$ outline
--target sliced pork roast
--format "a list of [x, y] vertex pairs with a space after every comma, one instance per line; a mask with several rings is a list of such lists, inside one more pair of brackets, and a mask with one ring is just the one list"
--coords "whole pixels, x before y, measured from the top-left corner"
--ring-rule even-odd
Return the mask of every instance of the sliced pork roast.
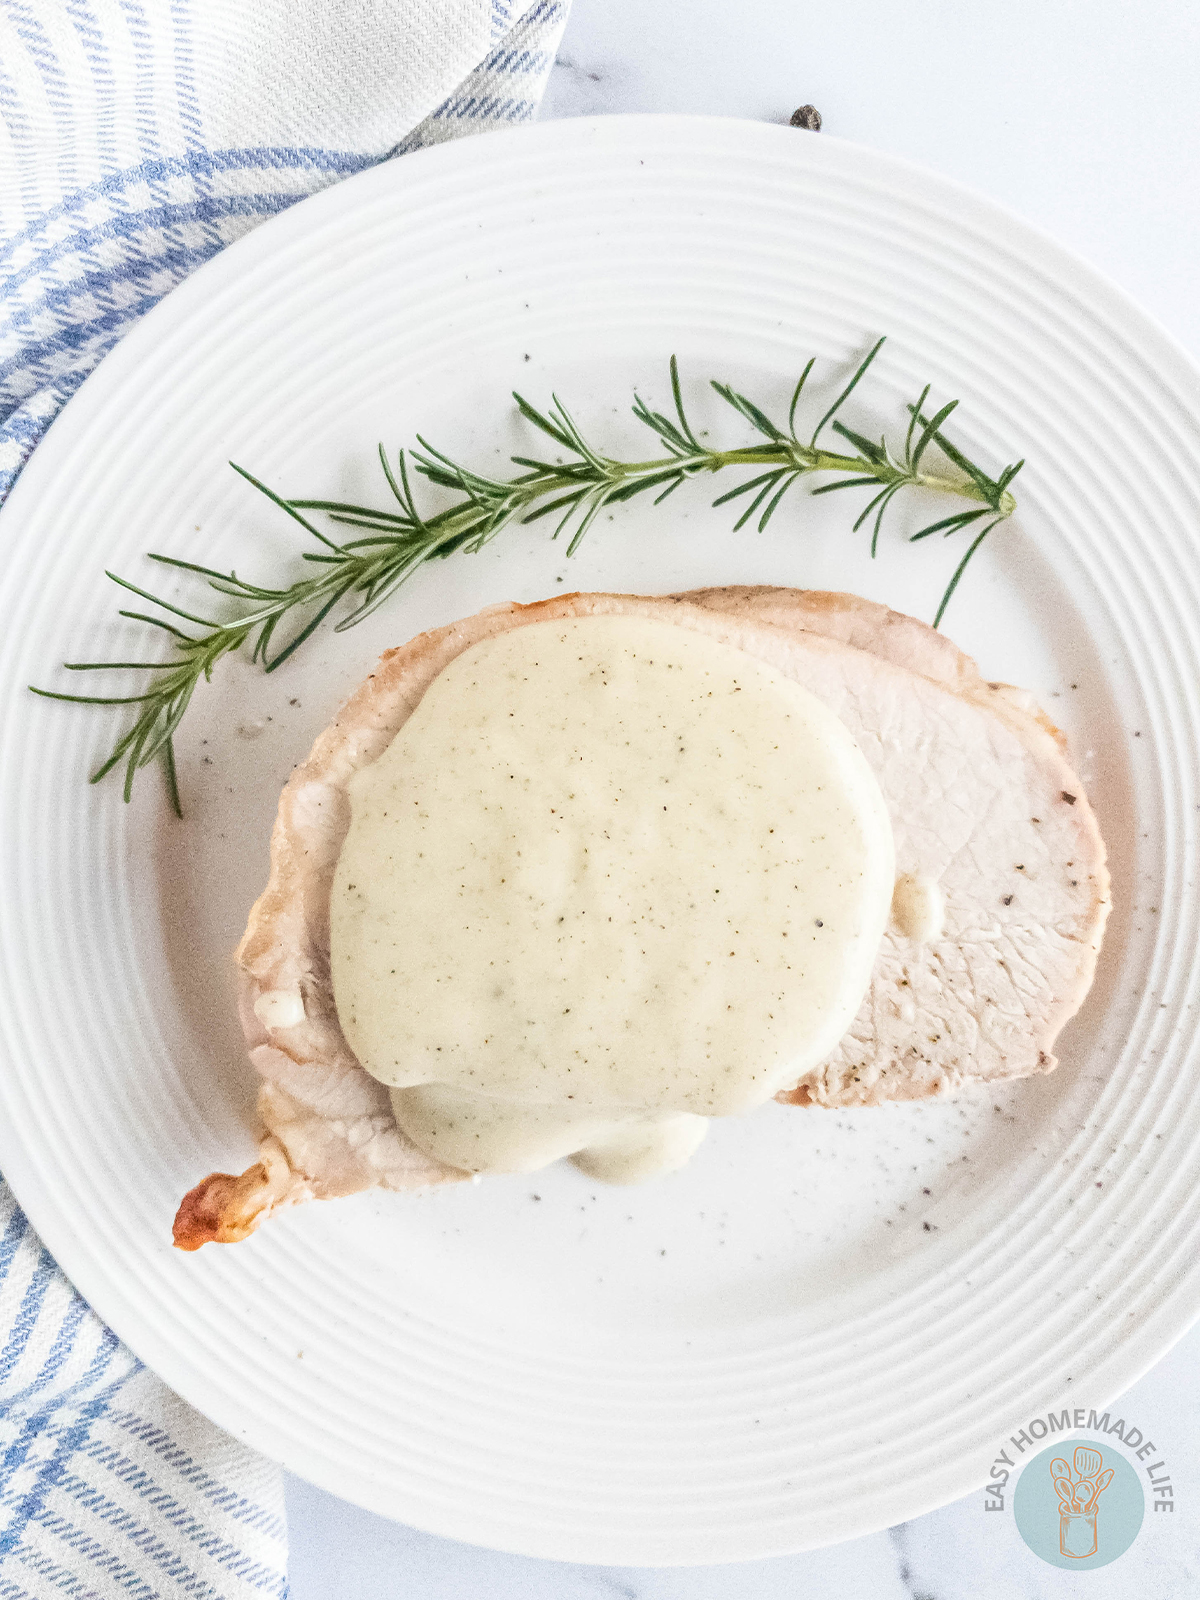
[[502, 604], [390, 650], [320, 738], [283, 790], [272, 840], [270, 879], [237, 950], [242, 1020], [252, 1060], [260, 1076], [259, 1113], [265, 1129], [258, 1162], [241, 1175], [212, 1174], [184, 1197], [175, 1222], [175, 1242], [184, 1249], [245, 1238], [273, 1210], [311, 1198], [331, 1198], [374, 1187], [403, 1191], [467, 1177], [420, 1153], [395, 1126], [387, 1091], [360, 1067], [339, 1027], [330, 978], [329, 917], [331, 879], [349, 823], [348, 780], [386, 748], [432, 681], [454, 657], [482, 639], [530, 623], [591, 614], [640, 614], [711, 635], [769, 663], [826, 701], [850, 729], [874, 770], [891, 814], [899, 878], [937, 886], [941, 925], [920, 943], [893, 924], [883, 939], [867, 995], [837, 1052], [779, 1099], [798, 1105], [852, 1106], [946, 1095], [972, 1082], [988, 1082], [1052, 1070], [1054, 1040], [1090, 988], [1109, 904], [1104, 845], [1079, 780], [1065, 760], [1063, 736], [1023, 692], [983, 680], [973, 662], [943, 636], [913, 619], [850, 595], [737, 586], [661, 598], [575, 593], [530, 606]]

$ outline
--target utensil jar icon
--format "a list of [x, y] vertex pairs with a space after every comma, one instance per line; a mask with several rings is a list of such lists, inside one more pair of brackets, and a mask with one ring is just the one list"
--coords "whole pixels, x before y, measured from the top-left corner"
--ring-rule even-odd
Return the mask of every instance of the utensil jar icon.
[[1086, 1446], [1079, 1446], [1074, 1450], [1072, 1467], [1061, 1457], [1050, 1462], [1050, 1473], [1059, 1498], [1060, 1514], [1060, 1552], [1068, 1558], [1083, 1559], [1096, 1553], [1098, 1548], [1098, 1500], [1113, 1479], [1114, 1469], [1100, 1470], [1103, 1465], [1102, 1452]]
[[1060, 1515], [1060, 1550], [1063, 1555], [1081, 1559], [1095, 1554], [1098, 1548], [1097, 1527], [1097, 1513], [1093, 1512], [1089, 1514], [1077, 1513], [1068, 1513]]

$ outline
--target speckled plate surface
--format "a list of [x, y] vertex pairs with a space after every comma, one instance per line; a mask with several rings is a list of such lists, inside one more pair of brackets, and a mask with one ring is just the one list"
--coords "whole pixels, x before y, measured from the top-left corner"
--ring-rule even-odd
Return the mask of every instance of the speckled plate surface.
[[[232, 1431], [327, 1489], [435, 1532], [544, 1556], [614, 1563], [714, 1562], [790, 1551], [859, 1534], [936, 1506], [982, 1482], [997, 1437], [1049, 1403], [1108, 1400], [1141, 1373], [1200, 1312], [1200, 1057], [1196, 1051], [1200, 382], [1168, 338], [1096, 274], [997, 208], [927, 173], [845, 143], [739, 122], [613, 117], [474, 139], [377, 168], [287, 212], [217, 258], [166, 299], [86, 383], [32, 460], [1, 518], [0, 765], [0, 1162], [47, 1243], [98, 1311], [178, 1391]], [[279, 785], [381, 647], [488, 603], [581, 587], [655, 591], [730, 580], [848, 588], [929, 617], [959, 551], [903, 542], [926, 506], [901, 510], [872, 565], [842, 497], [792, 498], [765, 535], [735, 534], [702, 485], [598, 523], [570, 564], [539, 526], [511, 532], [487, 554], [436, 565], [366, 627], [318, 642], [270, 680], [235, 662], [198, 696], [179, 750], [187, 821], [172, 820], [153, 774], [130, 805], [84, 781], [121, 718], [33, 700], [22, 685], [53, 679], [56, 661], [131, 647], [100, 569], [147, 581], [147, 548], [272, 576], [296, 549], [294, 533], [224, 465], [231, 455], [287, 493], [382, 497], [374, 449], [425, 436], [484, 467], [529, 441], [508, 394], [559, 392], [593, 433], [632, 447], [631, 389], [665, 398], [667, 356], [677, 351], [702, 426], [739, 435], [704, 380], [728, 378], [778, 408], [810, 353], [826, 391], [881, 331], [891, 338], [857, 413], [867, 432], [896, 427], [923, 384], [962, 400], [957, 435], [986, 464], [1028, 455], [1017, 518], [983, 550], [945, 625], [990, 675], [1030, 685], [1067, 729], [1113, 853], [1116, 906], [1098, 982], [1052, 1077], [935, 1105], [841, 1114], [775, 1108], [716, 1130], [685, 1173], [635, 1191], [601, 1189], [570, 1167], [417, 1197], [366, 1197], [297, 1209], [239, 1247], [173, 1253], [169, 1225], [181, 1193], [213, 1167], [239, 1171], [253, 1152], [252, 1083], [234, 1018], [229, 954], [263, 878]]]

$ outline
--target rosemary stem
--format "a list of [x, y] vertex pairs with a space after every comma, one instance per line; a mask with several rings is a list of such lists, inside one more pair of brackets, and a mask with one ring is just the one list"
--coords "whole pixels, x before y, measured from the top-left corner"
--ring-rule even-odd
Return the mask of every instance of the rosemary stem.
[[[234, 469], [310, 534], [322, 548], [303, 552], [307, 575], [274, 589], [210, 567], [160, 554], [151, 558], [206, 582], [209, 591], [243, 604], [242, 614], [218, 621], [186, 611], [110, 572], [115, 583], [190, 624], [196, 632], [147, 613], [122, 610], [121, 615], [168, 633], [174, 653], [161, 663], [71, 662], [70, 670], [146, 670], [154, 675], [149, 689], [134, 696], [87, 696], [35, 689], [49, 698], [100, 705], [135, 705], [137, 715], [91, 778], [95, 782], [123, 763], [127, 800], [137, 772], [152, 761], [163, 761], [172, 806], [180, 807], [172, 739], [199, 683], [209, 681], [219, 660], [246, 647], [268, 673], [281, 665], [318, 630], [343, 599], [351, 603], [332, 627], [340, 633], [373, 613], [424, 563], [460, 552], [478, 552], [512, 523], [552, 518], [554, 539], [566, 531], [570, 556], [603, 510], [645, 494], [657, 505], [688, 480], [732, 468], [757, 468], [712, 504], [743, 503], [734, 531], [752, 521], [762, 533], [786, 494], [802, 478], [831, 473], [840, 479], [813, 487], [813, 495], [858, 488], [874, 491], [854, 524], [855, 532], [873, 517], [869, 552], [876, 554], [884, 512], [901, 489], [929, 489], [982, 507], [955, 511], [908, 536], [911, 542], [973, 530], [971, 542], [945, 590], [933, 623], [937, 627], [969, 564], [987, 535], [1016, 509], [1008, 486], [1024, 464], [1018, 461], [993, 478], [965, 456], [942, 431], [957, 401], [925, 414], [929, 385], [908, 409], [911, 418], [902, 453], [845, 425], [837, 415], [881, 350], [882, 338], [865, 357], [806, 443], [796, 431], [797, 408], [814, 363], [809, 361], [793, 391], [786, 432], [753, 402], [724, 383], [711, 386], [761, 440], [733, 450], [709, 449], [687, 419], [675, 358], [670, 366], [673, 415], [659, 413], [635, 395], [634, 414], [670, 453], [662, 458], [621, 463], [592, 448], [557, 397], [546, 414], [514, 395], [521, 415], [564, 453], [552, 461], [513, 456], [519, 474], [507, 479], [482, 477], [417, 437], [420, 449], [399, 455], [397, 475], [381, 446], [380, 461], [397, 509], [383, 511], [327, 500], [285, 500], [242, 468]], [[457, 495], [456, 501], [426, 518], [411, 492], [409, 465], [433, 486]], [[315, 510], [366, 535], [341, 543], [328, 538], [301, 513]], [[922, 470], [923, 455], [932, 442], [959, 477]], [[859, 453], [847, 454], [818, 446], [826, 425]], [[285, 641], [275, 642], [276, 628], [286, 618], [293, 624]]]
[[[914, 472], [857, 456], [842, 455], [786, 440], [775, 449], [767, 446], [725, 451], [707, 451], [687, 456], [669, 456], [629, 464], [602, 458], [606, 479], [616, 483], [657, 476], [670, 470], [691, 476], [703, 472], [715, 474], [731, 466], [781, 467], [793, 472], [811, 474], [828, 472], [870, 476], [881, 484], [924, 488], [991, 506], [1003, 517], [1011, 516], [1017, 505], [1014, 496], [1005, 489], [996, 498], [969, 477], [950, 477], [938, 473]], [[538, 496], [560, 492], [579, 485], [579, 478], [568, 472], [557, 474], [548, 471], [525, 486], [527, 492], [535, 488]], [[474, 508], [463, 517], [463, 525], [470, 523]]]

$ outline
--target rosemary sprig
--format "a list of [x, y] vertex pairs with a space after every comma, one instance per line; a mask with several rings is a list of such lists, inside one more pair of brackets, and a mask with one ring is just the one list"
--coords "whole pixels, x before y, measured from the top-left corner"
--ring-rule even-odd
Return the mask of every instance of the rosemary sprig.
[[[163, 662], [68, 662], [67, 671], [138, 670], [154, 675], [144, 693], [97, 697], [35, 688], [35, 694], [80, 704], [140, 706], [135, 720], [90, 779], [95, 783], [124, 761], [126, 801], [138, 771], [157, 759], [163, 762], [172, 806], [181, 815], [173, 739], [199, 682], [210, 680], [217, 661], [251, 643], [252, 659], [273, 672], [307, 640], [344, 599], [353, 603], [334, 629], [343, 632], [374, 612], [425, 562], [461, 551], [478, 552], [510, 524], [555, 516], [554, 540], [567, 533], [570, 557], [603, 509], [652, 491], [657, 506], [690, 478], [738, 466], [760, 470], [713, 501], [715, 507], [752, 495], [733, 526], [737, 532], [754, 518], [761, 533], [790, 489], [807, 476], [832, 472], [841, 476], [812, 490], [815, 495], [862, 487], [876, 490], [853, 524], [855, 532], [872, 519], [871, 554], [875, 556], [885, 513], [901, 489], [920, 488], [953, 495], [968, 505], [910, 535], [913, 542], [979, 527], [940, 600], [933, 625], [937, 627], [970, 561], [988, 534], [1016, 509], [1010, 486], [1024, 462], [1016, 462], [992, 479], [949, 441], [942, 430], [958, 401], [926, 414], [930, 385], [911, 406], [903, 452], [894, 453], [884, 437], [878, 443], [842, 423], [839, 413], [883, 347], [878, 340], [806, 439], [797, 430], [797, 412], [816, 359], [809, 361], [793, 391], [785, 429], [730, 385], [714, 382], [712, 387], [762, 440], [731, 450], [712, 450], [693, 429], [685, 411], [677, 362], [670, 360], [673, 415], [658, 412], [636, 394], [632, 412], [656, 437], [667, 454], [633, 463], [619, 461], [591, 447], [557, 395], [544, 414], [514, 393], [519, 412], [569, 458], [512, 457], [522, 473], [504, 480], [476, 474], [418, 437], [419, 449], [399, 453], [396, 473], [380, 445], [380, 462], [397, 509], [383, 510], [324, 500], [283, 498], [235, 463], [235, 469], [318, 542], [302, 558], [317, 570], [281, 588], [262, 587], [229, 573], [157, 553], [150, 560], [204, 578], [209, 589], [249, 607], [225, 622], [183, 610], [109, 571], [111, 581], [197, 630], [137, 610], [118, 613], [167, 633], [175, 652]], [[459, 498], [427, 518], [416, 505], [407, 460], [431, 484]], [[331, 539], [302, 514], [321, 511], [334, 524], [356, 530], [355, 538]], [[925, 456], [934, 443], [957, 471], [954, 476], [925, 469]], [[285, 618], [297, 620], [296, 631], [273, 653], [276, 631]], [[821, 443], [826, 427], [853, 447], [853, 455]]]

